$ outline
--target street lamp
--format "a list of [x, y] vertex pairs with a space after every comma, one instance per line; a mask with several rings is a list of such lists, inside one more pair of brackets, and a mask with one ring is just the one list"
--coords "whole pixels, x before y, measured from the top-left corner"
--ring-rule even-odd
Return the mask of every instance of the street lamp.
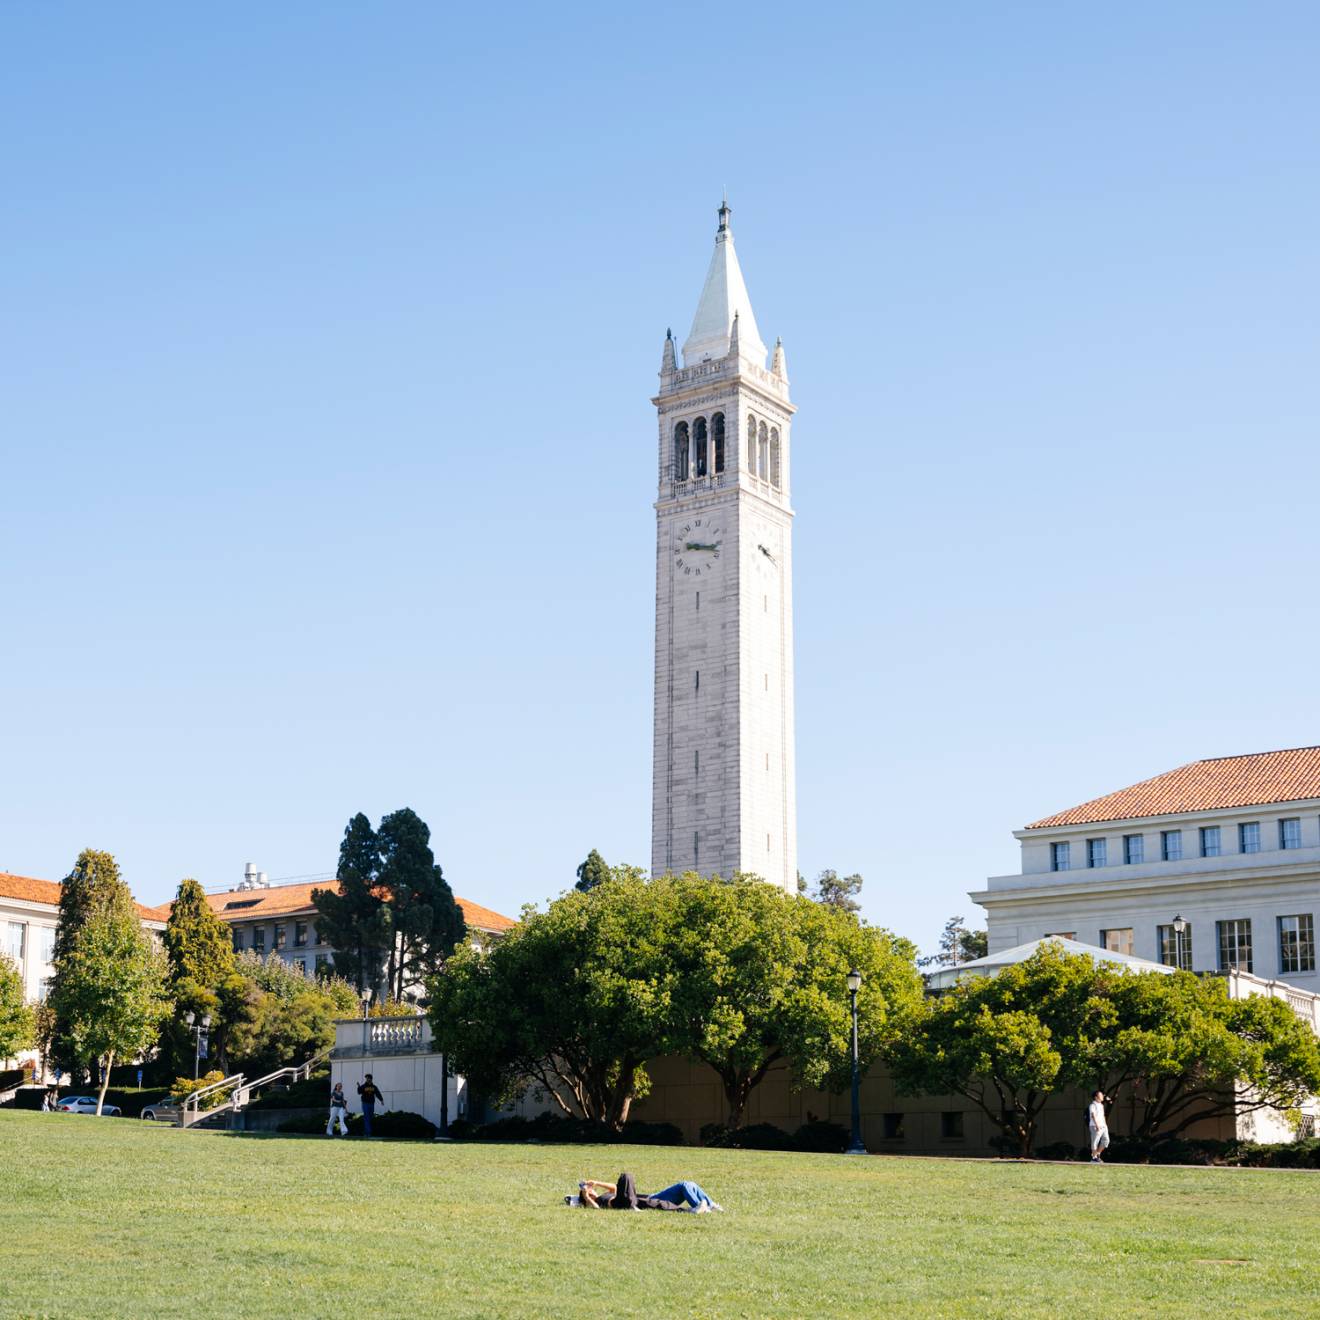
[[1174, 965], [1176, 969], [1182, 969], [1182, 939], [1189, 923], [1177, 913], [1171, 923], [1174, 936]]
[[860, 1100], [860, 1079], [857, 998], [863, 979], [861, 971], [854, 968], [847, 974], [846, 981], [850, 996], [852, 1034], [851, 1049], [852, 1073], [851, 1104], [852, 1131], [850, 1144], [845, 1153], [851, 1155], [863, 1155], [867, 1153], [861, 1135]]
[[372, 989], [368, 986], [359, 995], [362, 1007], [363, 1031], [363, 1051], [365, 1056], [368, 1050], [368, 1011], [372, 996]]
[[200, 1045], [202, 1037], [209, 1029], [212, 1021], [210, 1014], [204, 1014], [198, 1023], [194, 1012], [188, 1011], [185, 1015], [185, 1020], [190, 1030], [194, 1034], [195, 1040], [194, 1080], [198, 1080], [200, 1056]]

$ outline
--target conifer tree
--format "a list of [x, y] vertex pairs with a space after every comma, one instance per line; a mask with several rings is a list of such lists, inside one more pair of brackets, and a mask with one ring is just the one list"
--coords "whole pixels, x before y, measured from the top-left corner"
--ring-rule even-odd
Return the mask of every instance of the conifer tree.
[[575, 887], [578, 891], [587, 892], [610, 878], [611, 874], [610, 869], [600, 853], [594, 847], [576, 870], [577, 880]]
[[348, 823], [341, 845], [336, 876], [339, 889], [314, 889], [312, 897], [318, 912], [317, 928], [322, 939], [334, 949], [335, 973], [354, 983], [358, 991], [378, 988], [389, 937], [389, 914], [379, 890], [380, 844], [367, 816], [359, 812]]

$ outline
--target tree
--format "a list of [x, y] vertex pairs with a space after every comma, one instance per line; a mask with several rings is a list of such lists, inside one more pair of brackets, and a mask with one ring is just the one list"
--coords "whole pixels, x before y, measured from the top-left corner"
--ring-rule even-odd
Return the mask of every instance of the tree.
[[973, 931], [966, 926], [963, 917], [959, 915], [950, 918], [945, 924], [940, 936], [939, 953], [918, 959], [918, 966], [938, 966], [945, 967], [956, 966], [988, 955], [988, 934], [985, 930]]
[[179, 1071], [187, 1071], [194, 1055], [194, 1040], [191, 1028], [185, 1024], [184, 1015], [190, 1011], [198, 1019], [211, 1016], [209, 1051], [223, 1063], [227, 1058], [228, 1034], [233, 1021], [225, 1013], [226, 1006], [232, 1006], [237, 988], [232, 982], [237, 977], [231, 931], [208, 906], [201, 885], [192, 878], [180, 882], [163, 937], [169, 964], [169, 992], [175, 1008], [174, 1019], [163, 1032], [162, 1049], [171, 1055]]
[[313, 889], [312, 898], [318, 912], [318, 930], [334, 950], [335, 972], [352, 981], [360, 992], [366, 989], [378, 990], [390, 937], [390, 917], [379, 889], [380, 844], [368, 817], [359, 812], [350, 820], [341, 843], [337, 873], [338, 889]]
[[385, 895], [391, 919], [391, 940], [387, 970], [387, 990], [392, 999], [402, 999], [406, 988], [437, 972], [464, 938], [467, 925], [429, 845], [430, 829], [410, 808], [403, 808], [383, 818], [377, 833], [381, 859], [378, 883]]
[[929, 1005], [909, 1030], [890, 1044], [887, 1057], [897, 1087], [903, 1093], [960, 1094], [971, 1100], [1025, 1156], [1029, 1156], [1039, 1114], [1051, 1094], [1067, 1086], [1094, 1084], [1098, 1061], [1095, 1046], [1115, 1024], [1115, 1011], [1106, 991], [1116, 972], [1096, 965], [1088, 956], [1068, 955], [1048, 943], [1026, 960], [992, 976], [969, 977]]
[[598, 851], [594, 847], [576, 870], [577, 880], [575, 887], [578, 891], [587, 892], [610, 878], [610, 869]]
[[161, 1022], [171, 1010], [166, 991], [167, 963], [149, 936], [143, 931], [130, 901], [127, 913], [118, 902], [93, 911], [56, 961], [51, 999], [79, 1062], [99, 1062], [102, 1071], [96, 1111], [100, 1115], [114, 1060], [137, 1057], [152, 1048]]
[[646, 880], [617, 876], [589, 892], [570, 891], [542, 912], [525, 908], [521, 923], [487, 950], [464, 945], [429, 982], [431, 1023], [436, 1044], [477, 1090], [502, 1100], [536, 1085], [566, 1114], [578, 1114], [618, 1129], [626, 1122], [632, 1102], [650, 1090], [644, 1062], [669, 1046], [675, 975], [669, 961], [669, 933], [657, 920], [657, 907], [645, 901]]
[[1098, 1046], [1097, 1077], [1103, 1069], [1105, 1090], [1130, 1107], [1132, 1135], [1140, 1138], [1175, 1137], [1202, 1120], [1271, 1108], [1290, 1112], [1320, 1089], [1320, 1040], [1284, 1001], [1263, 995], [1231, 1000], [1224, 980], [1185, 973], [1152, 973], [1119, 977], [1111, 991], [1116, 1027]]
[[843, 911], [853, 913], [857, 912], [861, 906], [857, 899], [863, 884], [863, 878], [859, 873], [840, 878], [835, 870], [824, 870], [818, 876], [816, 882], [816, 900], [822, 904]]
[[652, 884], [651, 894], [673, 908], [669, 922], [675, 971], [673, 1040], [680, 1049], [708, 1064], [722, 1079], [730, 1127], [741, 1126], [749, 1096], [773, 1064], [784, 1059], [798, 1083], [826, 1087], [845, 1083], [850, 1073], [850, 1010], [845, 988], [847, 972], [855, 966], [865, 974], [859, 1001], [859, 1045], [863, 1064], [874, 1058], [900, 1022], [920, 1006], [922, 988], [911, 945], [882, 930], [864, 928], [851, 912], [785, 894], [776, 887], [759, 882], [725, 884], [690, 875]]
[[32, 1047], [35, 1039], [35, 1023], [33, 1009], [26, 1004], [22, 977], [17, 967], [8, 957], [0, 954], [0, 1060], [13, 1058], [22, 1051]]

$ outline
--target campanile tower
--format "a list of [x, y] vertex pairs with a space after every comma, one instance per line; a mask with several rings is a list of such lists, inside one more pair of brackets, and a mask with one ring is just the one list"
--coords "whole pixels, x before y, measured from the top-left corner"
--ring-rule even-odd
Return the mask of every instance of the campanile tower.
[[752, 873], [796, 893], [796, 848], [790, 475], [792, 407], [782, 344], [777, 340], [769, 366], [737, 258], [726, 203], [720, 207], [714, 250], [681, 361], [671, 332], [665, 340], [656, 405], [659, 414], [652, 872]]

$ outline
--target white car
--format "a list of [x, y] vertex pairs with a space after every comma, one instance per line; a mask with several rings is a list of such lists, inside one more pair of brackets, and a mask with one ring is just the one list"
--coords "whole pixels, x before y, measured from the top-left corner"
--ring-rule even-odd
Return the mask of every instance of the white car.
[[[66, 1096], [55, 1105], [55, 1112], [83, 1114], [95, 1114], [97, 1105], [96, 1096]], [[121, 1112], [119, 1107], [106, 1103], [101, 1110], [103, 1116], [119, 1116]]]

